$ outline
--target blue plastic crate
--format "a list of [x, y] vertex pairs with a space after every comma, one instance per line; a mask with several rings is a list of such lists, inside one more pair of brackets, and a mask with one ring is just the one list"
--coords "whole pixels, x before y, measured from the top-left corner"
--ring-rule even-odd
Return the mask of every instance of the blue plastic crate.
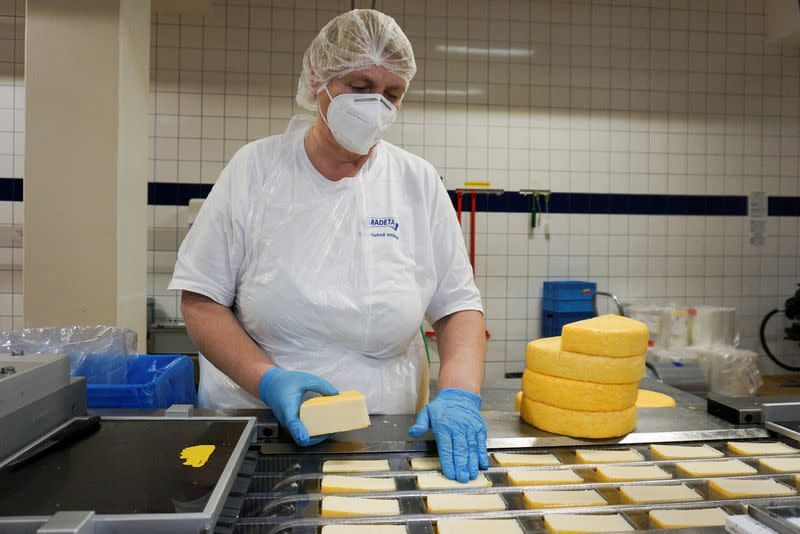
[[194, 385], [194, 371], [193, 362], [188, 357], [180, 355], [143, 355], [101, 356], [84, 357], [72, 374], [78, 376], [85, 376], [87, 380], [87, 396], [89, 408], [165, 408], [175, 404], [196, 404], [197, 397]]
[[543, 285], [543, 294], [542, 309], [546, 311], [563, 313], [586, 312], [593, 312], [594, 308], [593, 299], [596, 292], [596, 283], [584, 281], [545, 281]]
[[543, 311], [542, 318], [542, 337], [551, 337], [560, 336], [563, 326], [570, 323], [594, 317], [594, 312], [567, 312], [567, 313], [547, 311]]

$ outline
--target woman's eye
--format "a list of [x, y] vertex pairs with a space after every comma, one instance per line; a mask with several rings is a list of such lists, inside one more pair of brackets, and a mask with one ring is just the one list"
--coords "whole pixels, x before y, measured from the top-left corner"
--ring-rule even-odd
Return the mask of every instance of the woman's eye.
[[367, 90], [368, 88], [365, 86], [351, 86], [354, 92], [363, 92]]

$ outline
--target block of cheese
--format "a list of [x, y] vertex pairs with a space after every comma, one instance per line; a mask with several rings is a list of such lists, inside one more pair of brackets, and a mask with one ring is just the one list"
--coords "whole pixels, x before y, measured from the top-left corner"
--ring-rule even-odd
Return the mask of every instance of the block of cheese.
[[426, 499], [428, 513], [482, 512], [485, 511], [499, 511], [506, 510], [506, 503], [498, 493], [492, 494], [434, 494], [428, 495]]
[[350, 497], [332, 496], [326, 496], [322, 498], [321, 509], [321, 513], [322, 517], [342, 517], [365, 516], [385, 516], [400, 515], [400, 508], [398, 499], [377, 499]]
[[578, 462], [595, 464], [602, 463], [631, 462], [644, 461], [643, 455], [634, 449], [578, 449], [575, 453]]
[[561, 462], [552, 454], [533, 454], [511, 453], [493, 453], [493, 458], [498, 465], [506, 467], [511, 466], [541, 466], [560, 465]]
[[635, 405], [639, 408], [667, 408], [676, 406], [676, 402], [673, 397], [659, 392], [648, 390], [639, 390]]
[[332, 475], [326, 475], [322, 477], [321, 490], [324, 493], [372, 492], [379, 492], [396, 491], [396, 486], [394, 478], [379, 478]]
[[672, 509], [650, 510], [649, 515], [653, 526], [661, 528], [693, 528], [704, 527], [725, 526], [725, 521], [728, 516], [728, 514], [720, 508], [706, 508], [704, 509]]
[[588, 506], [602, 506], [608, 503], [596, 490], [532, 490], [523, 492], [524, 504], [529, 508], [581, 507]]
[[564, 468], [558, 469], [536, 470], [510, 468], [507, 472], [507, 477], [511, 485], [554, 485], [583, 483], [583, 478], [570, 469]]
[[573, 437], [592, 438], [607, 438], [621, 436], [634, 430], [636, 426], [636, 408], [632, 407], [618, 411], [594, 412], [571, 410], [557, 407], [523, 398], [523, 402], [520, 414], [523, 419], [530, 424], [544, 431]]
[[601, 465], [596, 468], [597, 478], [601, 481], [624, 481], [647, 480], [660, 480], [671, 479], [672, 475], [656, 465]]
[[800, 449], [794, 448], [782, 442], [728, 442], [727, 447], [732, 451], [741, 455], [769, 455], [792, 454], [800, 453]]
[[621, 486], [619, 489], [622, 503], [647, 503], [670, 502], [703, 500], [703, 497], [698, 493], [684, 484], [679, 484], [675, 485], [649, 485]]
[[321, 534], [373, 534], [380, 531], [383, 534], [407, 534], [407, 529], [405, 525], [388, 525], [383, 524], [379, 525], [325, 525], [322, 527]]
[[438, 534], [484, 534], [488, 533], [497, 534], [524, 534], [518, 522], [514, 519], [441, 519], [436, 522], [436, 529]]
[[323, 462], [322, 473], [328, 473], [359, 472], [372, 472], [389, 471], [390, 467], [387, 459], [377, 460], [327, 460]]
[[415, 457], [410, 459], [411, 470], [440, 470], [441, 466], [439, 458], [433, 457]]
[[599, 356], [620, 357], [640, 356], [646, 353], [648, 344], [648, 327], [643, 323], [626, 317], [615, 315], [604, 315], [565, 325], [562, 330], [562, 350]]
[[773, 472], [800, 472], [800, 458], [791, 457], [793, 458], [767, 458], [759, 459], [759, 465]]
[[526, 367], [531, 370], [545, 375], [580, 381], [614, 384], [638, 382], [644, 375], [645, 365], [645, 359], [643, 355], [617, 358], [598, 356], [569, 352], [561, 350], [561, 337], [535, 339], [527, 345], [526, 356]]
[[479, 473], [477, 478], [464, 483], [446, 478], [442, 473], [422, 473], [417, 476], [417, 489], [426, 490], [464, 488], [487, 487], [491, 487], [492, 483], [486, 477], [483, 473]]
[[339, 395], [329, 396], [321, 396], [310, 399], [301, 404], [299, 415], [301, 421], [308, 432], [309, 436], [314, 436], [346, 431], [368, 427], [370, 423], [365, 397], [357, 391], [343, 391]]
[[635, 529], [619, 514], [604, 515], [590, 514], [546, 514], [544, 517], [544, 522], [548, 531], [560, 534], [575, 534], [593, 532], [617, 532], [632, 531]]
[[626, 384], [602, 384], [591, 382], [570, 380], [558, 377], [548, 376], [525, 369], [523, 373], [522, 386], [524, 396], [531, 400], [566, 409], [599, 412], [617, 411], [634, 406], [638, 390], [638, 382]]
[[522, 390], [516, 393], [515, 400], [515, 411], [519, 412], [521, 405], [523, 394]]
[[709, 479], [709, 485], [710, 489], [725, 497], [743, 497], [776, 496], [793, 495], [797, 493], [795, 489], [771, 479], [747, 479], [727, 478]]
[[751, 475], [757, 473], [757, 469], [737, 459], [729, 459], [727, 460], [695, 461], [693, 462], [677, 462], [676, 466], [680, 472], [692, 477], [728, 476], [739, 475]]
[[723, 452], [704, 444], [699, 446], [672, 445], [664, 444], [651, 444], [650, 451], [655, 455], [667, 459], [679, 459], [710, 458], [725, 456]]

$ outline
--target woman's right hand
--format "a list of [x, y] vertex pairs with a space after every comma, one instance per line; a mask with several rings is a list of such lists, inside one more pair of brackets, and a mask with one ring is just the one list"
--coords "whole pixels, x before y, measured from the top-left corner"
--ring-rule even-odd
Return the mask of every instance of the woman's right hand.
[[300, 371], [287, 371], [278, 367], [272, 367], [264, 373], [259, 383], [259, 394], [262, 401], [271, 408], [279, 423], [287, 429], [297, 444], [304, 446], [314, 445], [326, 439], [328, 435], [310, 437], [306, 429], [299, 418], [299, 412], [303, 397], [308, 392], [317, 392], [323, 395], [336, 395], [340, 392], [325, 380], [312, 374]]

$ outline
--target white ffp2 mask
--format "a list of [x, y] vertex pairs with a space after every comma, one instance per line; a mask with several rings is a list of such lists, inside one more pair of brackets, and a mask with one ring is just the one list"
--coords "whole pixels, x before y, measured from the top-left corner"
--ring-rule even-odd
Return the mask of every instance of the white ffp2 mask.
[[376, 144], [395, 119], [397, 114], [397, 108], [383, 96], [379, 94], [351, 93], [344, 93], [332, 98], [326, 85], [325, 90], [331, 100], [327, 112], [327, 120], [324, 113], [322, 116], [337, 142], [345, 149], [356, 154], [366, 155], [372, 146]]

